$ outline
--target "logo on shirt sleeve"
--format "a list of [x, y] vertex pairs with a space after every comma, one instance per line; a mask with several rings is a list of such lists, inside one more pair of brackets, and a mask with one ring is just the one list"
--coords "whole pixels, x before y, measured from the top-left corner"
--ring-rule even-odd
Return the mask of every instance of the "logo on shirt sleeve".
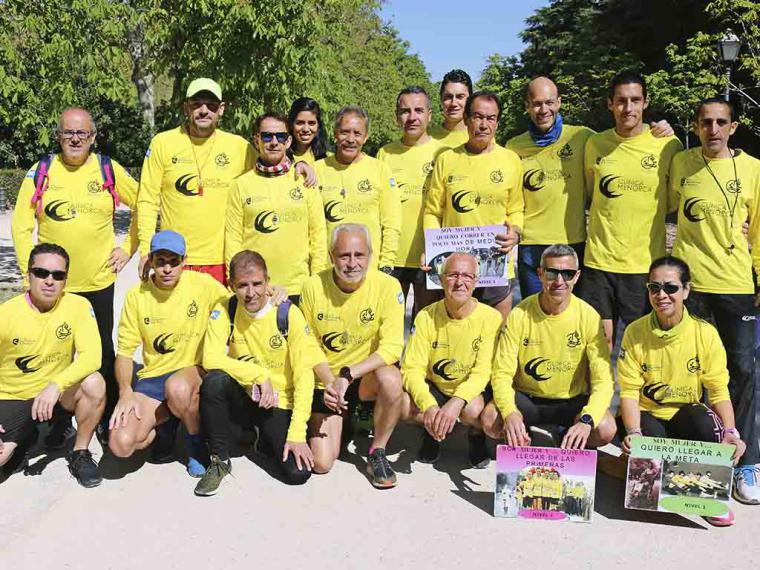
[[150, 157], [151, 153], [151, 149], [149, 148], [146, 150], [145, 157], [146, 158]]
[[219, 310], [213, 310], [210, 314], [210, 320], [217, 320], [221, 313]]
[[397, 295], [397, 299], [398, 303], [403, 305], [404, 303], [404, 299], [403, 292], [399, 292]]

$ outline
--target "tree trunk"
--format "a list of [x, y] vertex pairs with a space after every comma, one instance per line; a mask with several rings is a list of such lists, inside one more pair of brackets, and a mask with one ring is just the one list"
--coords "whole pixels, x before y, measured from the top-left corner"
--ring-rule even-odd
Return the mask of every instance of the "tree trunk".
[[145, 64], [145, 47], [143, 41], [143, 31], [141, 26], [137, 26], [129, 32], [129, 43], [130, 51], [133, 61], [133, 67], [131, 79], [137, 90], [138, 102], [138, 106], [140, 110], [144, 121], [153, 132], [155, 125], [154, 78], [153, 74], [147, 71]]

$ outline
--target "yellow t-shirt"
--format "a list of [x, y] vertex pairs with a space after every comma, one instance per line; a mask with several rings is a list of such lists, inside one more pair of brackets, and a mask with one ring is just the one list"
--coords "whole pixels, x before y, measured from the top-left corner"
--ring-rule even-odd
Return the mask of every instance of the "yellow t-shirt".
[[625, 331], [617, 364], [617, 376], [620, 387], [620, 397], [638, 401], [641, 410], [649, 412], [658, 419], [670, 420], [682, 405], [701, 403], [703, 387], [708, 390], [710, 404], [730, 400], [728, 389], [729, 376], [726, 366], [726, 353], [716, 329], [705, 321], [691, 317], [685, 307], [682, 322], [668, 331], [661, 330], [653, 312], [629, 324]]
[[508, 140], [506, 147], [519, 155], [522, 161], [523, 172], [522, 187], [525, 204], [524, 221], [521, 243], [529, 245], [572, 244], [584, 242], [586, 238], [584, 154], [586, 140], [595, 132], [587, 127], [564, 125], [559, 140], [545, 147], [536, 146], [528, 132]]
[[85, 379], [89, 375], [98, 370], [101, 364], [101, 344], [93, 309], [87, 300], [75, 294], [65, 293], [51, 310], [41, 313], [32, 306], [25, 293], [17, 296], [0, 305], [0, 400], [24, 400], [35, 398], [52, 381], [63, 391]]
[[152, 140], [143, 163], [138, 202], [138, 230], [141, 254], [145, 255], [149, 252], [150, 241], [156, 229], [157, 213], [161, 212], [161, 229], [171, 229], [183, 235], [187, 245], [187, 263], [193, 265], [215, 265], [224, 263], [224, 214], [232, 181], [254, 166], [257, 154], [251, 144], [241, 137], [216, 129], [211, 137], [205, 139], [191, 138], [183, 126], [157, 134]]
[[655, 138], [646, 125], [642, 134], [628, 138], [619, 137], [613, 128], [590, 136], [585, 148], [586, 191], [590, 206], [587, 242], [584, 265], [600, 270], [628, 274], [644, 274], [654, 259], [665, 254], [665, 217], [667, 205], [668, 174], [672, 157], [683, 147], [676, 137]]
[[591, 415], [597, 426], [611, 403], [614, 389], [609, 350], [598, 313], [589, 305], [573, 295], [567, 308], [560, 315], [547, 315], [539, 304], [539, 293], [525, 299], [510, 312], [496, 351], [492, 382], [495, 401], [503, 417], [517, 410], [515, 402], [515, 390], [536, 397], [551, 399], [569, 399], [582, 394], [589, 394], [589, 401], [582, 411]]
[[438, 141], [432, 138], [422, 145], [408, 146], [399, 141], [387, 144], [378, 151], [377, 158], [389, 166], [401, 199], [401, 230], [396, 260], [396, 267], [419, 268], [422, 255], [424, 251], [424, 236], [422, 226], [424, 201], [436, 157], [446, 148]]
[[118, 328], [118, 354], [131, 359], [138, 347], [142, 345], [144, 366], [138, 373], [138, 379], [153, 377], [194, 365], [200, 365], [202, 361], [202, 343], [211, 310], [219, 301], [228, 295], [227, 290], [209, 275], [185, 270], [173, 290], [160, 290], [153, 282], [152, 278], [133, 287], [127, 292]]
[[[218, 369], [223, 370], [250, 392], [251, 386], [269, 380], [278, 396], [277, 407], [286, 410], [293, 410], [287, 437], [288, 442], [306, 442], [306, 425], [310, 417], [314, 385], [313, 367], [325, 360], [300, 310], [294, 305], [290, 306], [288, 316], [288, 335], [285, 339], [277, 327], [277, 307], [270, 305], [255, 315], [248, 314], [240, 302], [235, 313], [235, 323], [231, 339], [228, 304], [227, 300], [217, 304], [211, 313], [203, 347], [203, 365], [207, 370]], [[229, 353], [227, 348], [229, 338]]]
[[[62, 246], [70, 256], [70, 266], [66, 290], [72, 292], [87, 292], [101, 290], [115, 282], [115, 274], [107, 267], [111, 252], [116, 247], [114, 229], [114, 199], [104, 186], [97, 156], [92, 153], [81, 167], [68, 167], [57, 154], [49, 168], [49, 187], [43, 195], [40, 216], [36, 217], [36, 207], [30, 203], [36, 189], [34, 178], [38, 163], [29, 170], [21, 185], [12, 219], [12, 237], [19, 265], [23, 274], [27, 273], [28, 258], [33, 246], [32, 237], [36, 222], [38, 229], [38, 243], [55, 243]], [[137, 200], [138, 183], [117, 162], [112, 160], [115, 189], [120, 201], [134, 210]], [[121, 246], [130, 256], [137, 250], [137, 224], [133, 214], [127, 236]]]
[[260, 253], [266, 261], [271, 282], [286, 287], [289, 295], [299, 295], [304, 279], [327, 266], [326, 235], [321, 199], [316, 188], [306, 188], [296, 176], [294, 169], [279, 177], [263, 177], [254, 169], [235, 180], [231, 186], [226, 212], [225, 235], [225, 262], [228, 268], [233, 255], [246, 248]]
[[460, 398], [468, 403], [483, 392], [490, 380], [493, 355], [497, 336], [502, 324], [501, 313], [486, 305], [478, 303], [471, 314], [460, 320], [450, 318], [446, 310], [444, 299], [424, 308], [417, 314], [402, 365], [404, 388], [412, 397], [417, 407], [423, 412], [437, 404], [426, 382], [426, 378], [446, 395]]
[[469, 134], [467, 129], [449, 131], [440, 124], [429, 129], [429, 133], [434, 139], [438, 141], [446, 148], [451, 149], [465, 144], [469, 139]]
[[[760, 271], [760, 173], [760, 161], [737, 149], [735, 159], [704, 159], [700, 147], [677, 154], [671, 163], [669, 205], [671, 210], [678, 208], [677, 231], [673, 254], [688, 261], [691, 271], [693, 289], [701, 292], [735, 294], [754, 294], [754, 286], [752, 274], [753, 261], [756, 271]], [[749, 234], [753, 255], [751, 255], [741, 228], [748, 218], [751, 223]]]
[[332, 155], [316, 163], [316, 170], [326, 223], [328, 250], [333, 228], [342, 223], [360, 223], [366, 225], [369, 230], [375, 259], [378, 267], [395, 266], [399, 240], [401, 220], [401, 203], [399, 194], [389, 168], [385, 163], [364, 154], [360, 161], [347, 165], [341, 163]]
[[[337, 374], [341, 367], [358, 363], [376, 352], [388, 366], [400, 360], [404, 346], [404, 299], [399, 283], [395, 278], [378, 271], [370, 270], [360, 288], [351, 293], [343, 293], [335, 283], [331, 267], [308, 279], [303, 288], [300, 305], [307, 322], [313, 331], [333, 373]], [[322, 390], [325, 386], [317, 378], [317, 387]]]

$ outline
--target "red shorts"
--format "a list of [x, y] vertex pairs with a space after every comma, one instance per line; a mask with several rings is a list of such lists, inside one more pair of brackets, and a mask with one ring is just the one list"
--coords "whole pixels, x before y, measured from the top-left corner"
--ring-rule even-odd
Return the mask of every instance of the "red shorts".
[[227, 282], [225, 266], [224, 264], [217, 264], [215, 265], [185, 265], [185, 269], [207, 274], [211, 276], [220, 283], [225, 286], [227, 286]]

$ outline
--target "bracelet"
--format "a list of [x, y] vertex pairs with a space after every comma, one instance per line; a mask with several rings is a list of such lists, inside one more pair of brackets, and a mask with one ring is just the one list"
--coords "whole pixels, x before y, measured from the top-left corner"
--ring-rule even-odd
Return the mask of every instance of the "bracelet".
[[740, 432], [735, 428], [724, 428], [724, 434], [731, 434], [735, 435], [738, 439], [741, 439]]
[[631, 436], [632, 435], [636, 435], [643, 436], [643, 434], [641, 428], [633, 428], [629, 429], [626, 429], [626, 431], [627, 435]]

